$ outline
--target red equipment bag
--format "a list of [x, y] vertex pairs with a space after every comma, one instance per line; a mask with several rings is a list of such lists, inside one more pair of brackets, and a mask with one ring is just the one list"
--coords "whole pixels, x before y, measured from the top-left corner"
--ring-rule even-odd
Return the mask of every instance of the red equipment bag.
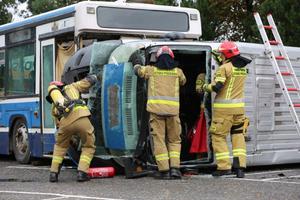
[[113, 177], [115, 174], [115, 169], [112, 167], [99, 167], [95, 168], [89, 168], [88, 173], [89, 177], [93, 178], [108, 177]]
[[207, 137], [206, 122], [205, 118], [204, 111], [201, 111], [199, 119], [196, 122], [194, 126], [191, 130], [189, 134], [191, 141], [190, 153], [202, 153], [207, 152]]

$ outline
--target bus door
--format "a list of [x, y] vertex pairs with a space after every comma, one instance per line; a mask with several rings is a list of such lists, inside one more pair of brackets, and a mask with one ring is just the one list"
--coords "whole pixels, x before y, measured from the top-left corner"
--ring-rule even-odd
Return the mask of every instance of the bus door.
[[53, 145], [55, 142], [54, 135], [55, 129], [55, 125], [51, 115], [51, 104], [46, 101], [45, 97], [47, 96], [48, 92], [47, 93], [49, 83], [55, 79], [55, 38], [41, 41], [41, 76], [41, 96], [40, 94], [41, 101], [40, 99], [42, 110], [42, 121], [43, 145], [43, 149], [44, 153], [51, 152], [53, 149]]

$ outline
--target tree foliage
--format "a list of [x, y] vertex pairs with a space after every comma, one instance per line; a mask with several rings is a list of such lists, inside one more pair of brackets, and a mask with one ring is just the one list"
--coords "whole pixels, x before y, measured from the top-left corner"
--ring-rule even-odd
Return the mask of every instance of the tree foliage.
[[[261, 5], [260, 9], [260, 13], [263, 13], [265, 17], [269, 13], [271, 13], [273, 17], [279, 32], [284, 45], [299, 46], [300, 48], [300, 11], [299, 13], [300, 7], [300, 1], [298, 0], [267, 0]], [[267, 23], [265, 19], [264, 21], [266, 23]]]
[[84, 0], [28, 0], [28, 8], [30, 12], [34, 15], [42, 13], [59, 8], [67, 6], [72, 4], [77, 3]]
[[[34, 15], [42, 13], [53, 10], [59, 8], [74, 4], [83, 1], [87, 1], [85, 0], [28, 0], [28, 8], [30, 12]], [[113, 0], [101, 0], [104, 1], [115, 1]], [[100, 0], [92, 0], [95, 1], [102, 1]]]
[[10, 12], [9, 14], [8, 8], [12, 7], [16, 4], [15, 0], [0, 0], [0, 24], [4, 24], [10, 22], [12, 18], [12, 14]]

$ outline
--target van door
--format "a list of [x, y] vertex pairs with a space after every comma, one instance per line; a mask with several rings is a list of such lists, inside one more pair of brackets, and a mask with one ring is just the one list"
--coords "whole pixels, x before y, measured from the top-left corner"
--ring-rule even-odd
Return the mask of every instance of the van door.
[[55, 39], [54, 38], [50, 39], [41, 41], [41, 93], [40, 97], [41, 97], [40, 103], [41, 101], [42, 113], [42, 131], [44, 139], [43, 142], [44, 140], [43, 148], [44, 146], [44, 152], [49, 152], [53, 150], [53, 143], [55, 143], [54, 139], [53, 134], [55, 131], [55, 125], [51, 115], [51, 104], [46, 101], [45, 97], [47, 96], [49, 83], [54, 80], [55, 70]]
[[[206, 73], [206, 82], [210, 82], [213, 71], [215, 67], [215, 63], [212, 59], [211, 55], [212, 45], [203, 43], [203, 44], [197, 42], [187, 43], [182, 42], [182, 43], [175, 42], [173, 43], [163, 43], [148, 47], [146, 50], [148, 59], [146, 64], [155, 64], [156, 60], [156, 53], [161, 46], [168, 45], [172, 50], [174, 54], [176, 63], [178, 61], [178, 67], [182, 70], [186, 77], [187, 81], [185, 85], [180, 87], [180, 112], [179, 116], [181, 121], [182, 131], [181, 136], [182, 140], [181, 155], [181, 165], [188, 165], [186, 166], [195, 165], [208, 164], [213, 162], [213, 157], [210, 148], [210, 142], [208, 134], [208, 127], [211, 116], [211, 95], [209, 94], [204, 96], [196, 92], [196, 82], [197, 76], [201, 73]], [[199, 147], [196, 153], [190, 153], [191, 149], [191, 145], [194, 140], [194, 132], [198, 132], [201, 136], [199, 141], [196, 141]], [[206, 126], [198, 124], [200, 117], [200, 109], [202, 100], [205, 106]]]

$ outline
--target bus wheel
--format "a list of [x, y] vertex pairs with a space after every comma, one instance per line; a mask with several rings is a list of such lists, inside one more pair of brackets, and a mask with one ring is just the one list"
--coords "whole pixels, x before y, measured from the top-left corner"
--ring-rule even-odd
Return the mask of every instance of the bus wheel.
[[17, 161], [22, 164], [28, 164], [30, 160], [30, 152], [28, 134], [28, 129], [26, 123], [24, 119], [18, 119], [14, 125], [13, 130], [13, 149], [14, 155]]

